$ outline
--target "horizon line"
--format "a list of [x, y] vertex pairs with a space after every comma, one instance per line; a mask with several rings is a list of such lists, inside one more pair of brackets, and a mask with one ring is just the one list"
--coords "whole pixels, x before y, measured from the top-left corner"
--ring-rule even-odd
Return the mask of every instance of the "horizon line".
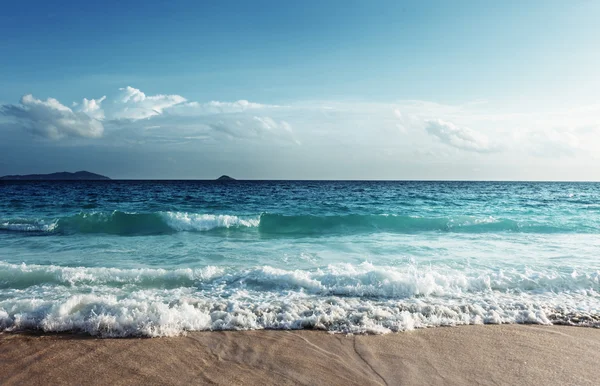
[[5, 182], [99, 182], [132, 181], [190, 181], [213, 182], [227, 183], [242, 182], [517, 182], [521, 183], [528, 182], [551, 183], [600, 183], [600, 180], [522, 180], [500, 179], [479, 180], [473, 179], [287, 179], [241, 178], [237, 178], [230, 180], [222, 180], [206, 178], [110, 178], [106, 180], [102, 179], [77, 180], [45, 179], [3, 179], [0, 175], [0, 181]]

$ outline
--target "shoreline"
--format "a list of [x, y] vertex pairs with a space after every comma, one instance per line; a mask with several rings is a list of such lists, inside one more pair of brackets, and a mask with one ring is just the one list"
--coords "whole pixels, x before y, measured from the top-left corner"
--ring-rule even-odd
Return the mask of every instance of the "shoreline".
[[80, 334], [0, 333], [0, 384], [114, 384], [123, 385], [146, 384], [246, 384], [251, 385], [314, 384], [381, 385], [406, 384], [521, 384], [548, 383], [593, 385], [600, 375], [600, 329], [568, 326], [512, 325], [440, 327], [381, 335], [343, 335], [311, 330], [271, 330], [191, 332], [179, 337], [102, 339]]

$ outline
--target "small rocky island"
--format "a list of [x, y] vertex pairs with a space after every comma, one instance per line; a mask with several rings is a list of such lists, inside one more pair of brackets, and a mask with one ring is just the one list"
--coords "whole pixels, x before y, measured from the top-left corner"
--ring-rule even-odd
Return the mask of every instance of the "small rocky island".
[[223, 175], [219, 177], [216, 181], [236, 181], [235, 179], [231, 177], [226, 175]]
[[79, 171], [74, 173], [66, 172], [60, 172], [48, 174], [40, 174], [18, 175], [9, 175], [0, 177], [0, 180], [11, 180], [34, 181], [66, 181], [75, 180], [79, 181], [86, 180], [110, 180], [110, 178], [102, 175], [93, 173], [86, 171]]

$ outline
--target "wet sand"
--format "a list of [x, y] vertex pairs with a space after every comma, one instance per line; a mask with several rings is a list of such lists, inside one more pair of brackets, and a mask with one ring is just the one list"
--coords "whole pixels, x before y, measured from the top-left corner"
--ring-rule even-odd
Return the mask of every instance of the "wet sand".
[[164, 384], [281, 385], [291, 384], [364, 385], [499, 384], [514, 385], [553, 384], [594, 385], [600, 378], [600, 329], [554, 326], [505, 325], [501, 326], [471, 326], [429, 329], [378, 336], [359, 336], [335, 335], [317, 331], [193, 332], [181, 337], [144, 339], [99, 339], [69, 334], [0, 334], [0, 385], [108, 385]]

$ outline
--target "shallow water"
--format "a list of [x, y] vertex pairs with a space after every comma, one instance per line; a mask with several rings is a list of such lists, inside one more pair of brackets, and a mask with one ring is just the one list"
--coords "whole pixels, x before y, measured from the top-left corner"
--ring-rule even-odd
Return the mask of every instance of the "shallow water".
[[410, 182], [305, 182], [110, 181], [106, 182], [0, 182], [0, 329], [9, 330], [82, 331], [101, 336], [172, 336], [188, 330], [316, 328], [342, 332], [386, 332], [433, 326], [482, 323], [553, 323], [600, 326], [600, 183]]

